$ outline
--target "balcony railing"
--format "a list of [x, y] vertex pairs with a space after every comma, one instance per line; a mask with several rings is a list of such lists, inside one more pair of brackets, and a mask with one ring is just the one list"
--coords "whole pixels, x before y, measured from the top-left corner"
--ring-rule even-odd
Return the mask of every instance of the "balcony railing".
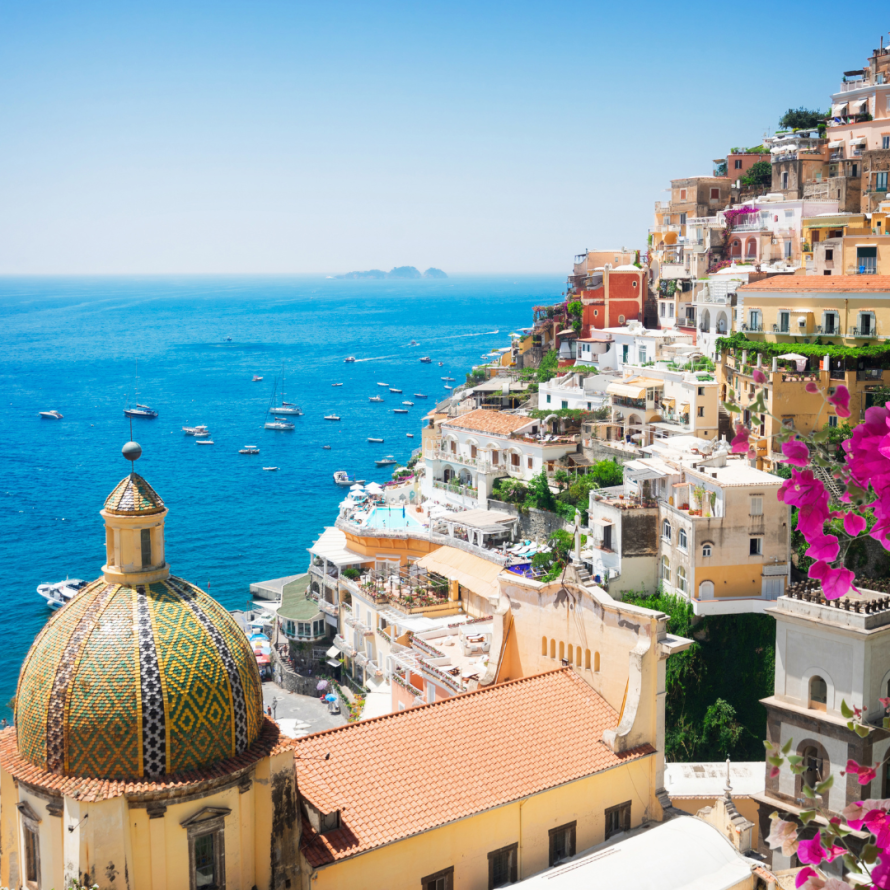
[[336, 616], [339, 614], [339, 610], [338, 606], [325, 600], [319, 599], [318, 604], [320, 610], [327, 615]]
[[855, 81], [843, 82], [840, 86], [839, 92], [848, 92], [867, 87], [871, 87], [875, 85], [870, 82], [862, 80], [860, 81]]
[[434, 489], [451, 492], [457, 494], [468, 494], [474, 496], [478, 496], [478, 489], [469, 485], [464, 485], [456, 483], [434, 480], [433, 485]]
[[342, 636], [338, 634], [334, 638], [333, 645], [340, 651], [349, 657], [353, 657], [356, 652], [355, 647], [346, 641]]
[[632, 408], [640, 410], [646, 410], [647, 406], [647, 402], [643, 399], [635, 399], [627, 397], [612, 395], [612, 405], [615, 407], [621, 407]]
[[872, 328], [853, 327], [848, 329], [848, 337], [861, 338], [873, 338], [877, 337], [876, 331]]
[[743, 323], [742, 326], [742, 332], [763, 332], [763, 323], [754, 323], [752, 322], [747, 324]]
[[369, 664], [369, 657], [364, 653], [356, 653], [354, 660], [356, 665], [364, 667]]
[[874, 380], [881, 381], [883, 378], [883, 369], [861, 369], [857, 371], [857, 380]]

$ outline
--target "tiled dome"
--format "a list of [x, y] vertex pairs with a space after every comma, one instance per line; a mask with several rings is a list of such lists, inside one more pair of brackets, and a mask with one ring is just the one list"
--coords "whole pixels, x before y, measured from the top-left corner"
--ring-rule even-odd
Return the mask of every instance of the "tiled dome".
[[[255, 657], [243, 632], [227, 611], [205, 592], [172, 575], [165, 580], [143, 586], [122, 586], [100, 579], [87, 586], [53, 616], [32, 645], [21, 670], [15, 708], [19, 754], [34, 765], [62, 775], [111, 779], [150, 778], [197, 769], [244, 752], [257, 739], [263, 724], [261, 684]], [[159, 503], [163, 504], [147, 483], [135, 476]]]
[[165, 508], [163, 500], [146, 480], [139, 475], [133, 472], [119, 482], [106, 500], [104, 507], [106, 511], [114, 515], [145, 515], [162, 512]]

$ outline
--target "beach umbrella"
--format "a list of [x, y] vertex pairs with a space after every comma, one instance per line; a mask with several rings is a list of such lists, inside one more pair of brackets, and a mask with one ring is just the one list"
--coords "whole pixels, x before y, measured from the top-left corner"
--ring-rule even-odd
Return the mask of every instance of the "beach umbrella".
[[373, 483], [368, 484], [366, 490], [368, 493], [375, 494], [379, 494], [383, 492], [383, 488], [376, 482], [371, 482]]
[[354, 484], [354, 485], [350, 487], [350, 492], [359, 491], [363, 490], [363, 486], [359, 484]]

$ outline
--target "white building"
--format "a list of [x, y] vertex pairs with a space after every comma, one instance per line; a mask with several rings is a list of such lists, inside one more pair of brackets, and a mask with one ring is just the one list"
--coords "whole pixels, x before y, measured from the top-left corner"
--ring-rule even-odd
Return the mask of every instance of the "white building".
[[601, 373], [622, 373], [625, 364], [641, 364], [666, 358], [672, 358], [686, 351], [695, 352], [692, 335], [672, 329], [645, 329], [641, 322], [631, 321], [626, 326], [609, 328], [596, 332], [592, 332], [590, 337], [579, 340], [579, 356], [575, 366], [596, 368]]
[[606, 389], [610, 377], [597, 375], [572, 372], [552, 378], [539, 386], [538, 405], [539, 410], [550, 410], [567, 409], [589, 411], [600, 409], [608, 404]]

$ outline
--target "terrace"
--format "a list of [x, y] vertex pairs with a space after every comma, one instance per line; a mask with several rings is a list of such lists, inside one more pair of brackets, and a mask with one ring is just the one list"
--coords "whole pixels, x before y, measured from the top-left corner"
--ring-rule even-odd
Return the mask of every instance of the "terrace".
[[657, 503], [655, 499], [638, 495], [631, 495], [626, 493], [624, 486], [614, 486], [612, 487], [592, 490], [591, 494], [594, 501], [603, 503], [609, 506], [616, 507], [623, 510], [628, 509], [653, 509], [657, 507]]
[[451, 598], [450, 581], [445, 577], [415, 564], [389, 568], [374, 568], [366, 572], [355, 582], [348, 582], [356, 585], [358, 594], [379, 604], [387, 604], [406, 614], [447, 612], [458, 608], [458, 603]]

